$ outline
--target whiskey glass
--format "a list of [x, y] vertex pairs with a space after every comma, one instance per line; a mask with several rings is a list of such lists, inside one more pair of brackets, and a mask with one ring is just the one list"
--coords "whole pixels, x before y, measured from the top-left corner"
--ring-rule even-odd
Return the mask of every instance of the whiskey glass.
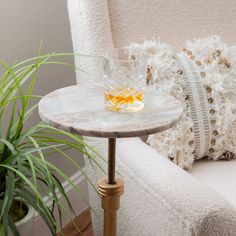
[[144, 106], [144, 91], [146, 83], [146, 65], [147, 67], [146, 58], [144, 55], [140, 54], [136, 51], [128, 48], [115, 48], [104, 53], [103, 62], [103, 69], [104, 91], [105, 108], [111, 111], [124, 112], [133, 112], [140, 111]]

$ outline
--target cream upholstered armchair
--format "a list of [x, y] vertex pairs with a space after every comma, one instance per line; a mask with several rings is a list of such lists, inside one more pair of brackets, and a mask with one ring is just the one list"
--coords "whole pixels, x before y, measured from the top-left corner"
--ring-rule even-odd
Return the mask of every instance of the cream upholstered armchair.
[[[176, 236], [201, 235], [211, 236], [236, 235], [236, 160], [229, 162], [219, 162], [199, 161], [195, 163], [193, 169], [188, 173], [181, 169], [136, 137], [130, 139], [120, 139], [117, 150], [117, 164], [119, 172], [125, 180], [125, 193], [121, 201], [121, 209], [119, 210], [118, 235], [123, 236]], [[78, 53], [96, 54], [100, 55], [104, 49], [125, 46], [133, 42], [141, 42], [144, 38], [161, 37], [162, 40], [180, 49], [188, 38], [199, 37], [218, 33], [229, 44], [236, 40], [235, 29], [235, 1], [227, 0], [223, 1], [219, 0], [198, 1], [190, 0], [177, 1], [167, 0], [68, 0], [68, 5], [74, 51]], [[77, 72], [77, 83], [102, 83], [101, 70], [101, 60], [94, 58], [83, 58], [76, 55], [75, 60], [76, 65], [84, 69], [90, 73]], [[102, 236], [102, 212], [97, 194], [91, 189], [90, 194], [90, 203], [99, 216], [93, 216], [94, 235]], [[90, 141], [100, 151], [102, 155], [106, 156], [106, 140], [100, 139], [91, 139]], [[102, 174], [94, 169], [87, 163], [88, 175], [93, 178], [95, 184]]]

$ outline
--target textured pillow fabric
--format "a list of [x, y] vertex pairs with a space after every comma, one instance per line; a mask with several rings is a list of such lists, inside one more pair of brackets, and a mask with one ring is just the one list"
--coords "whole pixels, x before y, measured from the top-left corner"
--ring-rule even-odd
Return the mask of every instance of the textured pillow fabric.
[[194, 160], [206, 157], [215, 160], [223, 158], [230, 159], [235, 157], [236, 149], [236, 122], [235, 107], [230, 98], [233, 92], [232, 87], [235, 87], [236, 73], [236, 67], [235, 58], [229, 47], [222, 43], [219, 37], [213, 36], [211, 37], [187, 42], [186, 47], [181, 53], [176, 53], [173, 49], [166, 45], [155, 41], [147, 41], [140, 46], [132, 44], [131, 47], [135, 47], [147, 54], [150, 59], [147, 74], [147, 82], [154, 87], [172, 95], [183, 102], [185, 109], [181, 120], [176, 126], [164, 132], [152, 135], [148, 138], [148, 143], [154, 148], [164, 155], [168, 157], [181, 167], [185, 169], [190, 169]]

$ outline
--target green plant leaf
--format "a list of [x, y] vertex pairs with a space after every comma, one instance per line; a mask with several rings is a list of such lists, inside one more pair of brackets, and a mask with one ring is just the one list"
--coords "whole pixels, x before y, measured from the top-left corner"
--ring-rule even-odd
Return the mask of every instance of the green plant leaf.
[[6, 139], [0, 139], [0, 143], [4, 143], [11, 152], [12, 154], [16, 154], [17, 153], [14, 146], [13, 145], [13, 144]]
[[1, 236], [5, 236], [4, 229], [3, 230], [3, 226], [0, 221], [0, 234]]
[[9, 215], [8, 214], [4, 216], [6, 217], [3, 217], [2, 221], [3, 223], [2, 222], [3, 228], [3, 235], [8, 236], [9, 226]]
[[14, 194], [15, 181], [14, 174], [10, 171], [8, 169], [6, 179], [6, 190], [4, 196], [3, 202], [1, 206], [0, 207], [1, 210], [0, 215], [0, 222], [6, 214], [7, 216], [12, 203]]
[[6, 138], [7, 140], [12, 138], [11, 136], [12, 126], [14, 122], [15, 116], [16, 102], [17, 101], [14, 101], [11, 114], [10, 121], [8, 125], [8, 129], [6, 134]]

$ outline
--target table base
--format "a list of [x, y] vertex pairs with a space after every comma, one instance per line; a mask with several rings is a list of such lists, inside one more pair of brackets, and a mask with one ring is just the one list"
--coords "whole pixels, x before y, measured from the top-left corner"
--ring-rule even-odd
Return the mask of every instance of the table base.
[[123, 194], [124, 190], [124, 184], [123, 180], [118, 178], [116, 179], [114, 184], [108, 184], [107, 178], [105, 177], [104, 177], [99, 180], [98, 185], [98, 190], [102, 199], [102, 207], [104, 210], [104, 236], [116, 236], [117, 215], [117, 211], [120, 207], [120, 196]]

